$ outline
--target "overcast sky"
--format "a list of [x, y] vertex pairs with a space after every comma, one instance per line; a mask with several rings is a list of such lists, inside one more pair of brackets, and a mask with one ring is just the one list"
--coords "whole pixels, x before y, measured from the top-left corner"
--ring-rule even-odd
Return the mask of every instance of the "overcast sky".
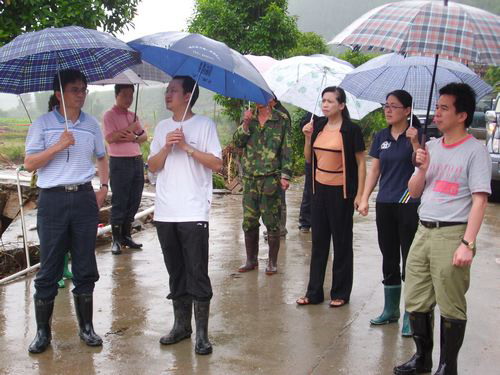
[[179, 31], [187, 29], [187, 20], [192, 16], [194, 3], [194, 0], [142, 0], [138, 6], [138, 13], [134, 19], [135, 29], [130, 29], [117, 37], [127, 42], [146, 35], [158, 32], [167, 31]]

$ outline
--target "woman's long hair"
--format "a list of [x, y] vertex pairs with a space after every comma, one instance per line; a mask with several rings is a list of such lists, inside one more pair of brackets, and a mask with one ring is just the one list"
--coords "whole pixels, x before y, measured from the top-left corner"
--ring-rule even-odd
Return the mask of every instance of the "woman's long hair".
[[[412, 103], [413, 99], [412, 97], [407, 91], [403, 90], [394, 90], [386, 95], [386, 100], [387, 100], [389, 96], [393, 96], [402, 104], [404, 108], [412, 108]], [[413, 114], [413, 119], [412, 126], [416, 128], [420, 128], [421, 124], [419, 120], [416, 115]]]
[[346, 103], [346, 95], [345, 91], [341, 88], [337, 86], [329, 86], [324, 89], [321, 95], [323, 97], [325, 93], [331, 92], [332, 93], [336, 94], [337, 101], [341, 104], [344, 103], [344, 108], [341, 113], [343, 120], [349, 121], [351, 120], [349, 112]]

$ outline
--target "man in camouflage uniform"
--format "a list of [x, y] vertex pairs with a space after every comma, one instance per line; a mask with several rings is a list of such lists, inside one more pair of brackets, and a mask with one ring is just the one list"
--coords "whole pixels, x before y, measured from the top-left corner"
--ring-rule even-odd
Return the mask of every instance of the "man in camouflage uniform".
[[242, 125], [238, 127], [233, 137], [235, 146], [243, 149], [243, 154], [241, 160], [243, 171], [243, 225], [247, 258], [246, 263], [239, 268], [239, 272], [245, 272], [253, 270], [258, 266], [259, 220], [261, 216], [268, 233], [269, 257], [266, 274], [271, 275], [277, 273], [277, 260], [280, 244], [281, 189], [286, 190], [289, 186], [289, 181], [291, 177], [291, 164], [290, 125], [288, 118], [281, 112], [274, 109], [275, 100], [271, 100], [267, 106], [257, 105], [257, 113], [255, 117], [252, 111], [246, 111]]

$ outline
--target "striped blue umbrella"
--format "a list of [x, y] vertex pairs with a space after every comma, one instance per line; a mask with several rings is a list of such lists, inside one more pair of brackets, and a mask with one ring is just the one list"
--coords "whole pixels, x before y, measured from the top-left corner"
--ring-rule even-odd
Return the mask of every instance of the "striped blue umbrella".
[[87, 76], [88, 82], [111, 78], [133, 65], [141, 63], [140, 54], [131, 48], [125, 43], [107, 33], [75, 26], [60, 28], [50, 28], [39, 31], [22, 34], [9, 43], [0, 48], [0, 92], [17, 94], [40, 91], [52, 90], [54, 77], [58, 71], [71, 68], [79, 70]]
[[228, 97], [242, 99], [266, 104], [273, 94], [264, 79], [254, 66], [242, 55], [225, 44], [198, 34], [192, 34], [184, 32], [161, 32], [137, 39], [128, 43], [132, 47], [141, 53], [143, 60], [157, 67], [171, 76], [181, 75], [190, 76], [201, 86], [205, 88]]
[[[421, 56], [407, 57], [398, 54], [392, 53], [374, 58], [348, 73], [339, 85], [358, 98], [383, 103], [388, 93], [394, 90], [401, 89], [405, 90], [413, 96], [415, 109], [427, 109], [435, 60], [434, 58]], [[492, 88], [470, 69], [461, 63], [442, 59], [437, 64], [437, 73], [435, 78], [431, 106], [435, 106], [438, 98], [439, 89], [449, 83], [456, 82], [466, 83], [474, 89], [478, 100], [490, 92]]]

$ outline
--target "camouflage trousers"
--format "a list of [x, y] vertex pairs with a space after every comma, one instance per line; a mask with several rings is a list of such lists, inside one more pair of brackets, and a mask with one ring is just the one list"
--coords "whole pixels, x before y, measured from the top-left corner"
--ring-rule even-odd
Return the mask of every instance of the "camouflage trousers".
[[278, 232], [280, 228], [281, 202], [281, 188], [279, 176], [267, 176], [261, 177], [243, 178], [243, 223], [242, 227], [245, 232], [252, 230], [260, 226], [259, 222], [260, 216], [269, 233]]

